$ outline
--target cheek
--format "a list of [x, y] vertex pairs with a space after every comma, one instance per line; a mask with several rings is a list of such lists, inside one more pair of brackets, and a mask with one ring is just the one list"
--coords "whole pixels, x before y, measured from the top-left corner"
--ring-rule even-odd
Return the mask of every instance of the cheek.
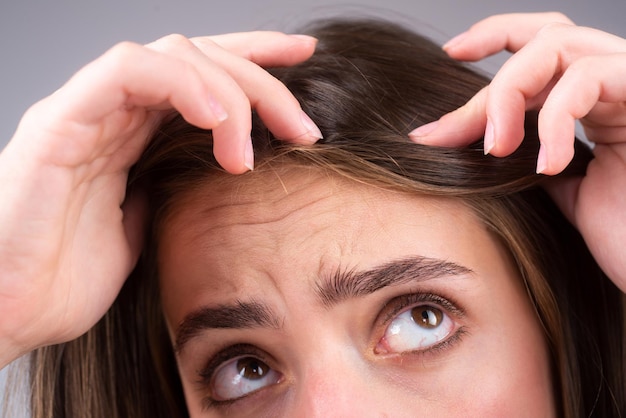
[[[403, 376], [398, 388], [410, 388], [407, 393], [413, 393], [414, 406], [421, 402], [431, 415], [448, 417], [489, 416], [516, 417], [521, 415], [532, 417], [556, 417], [552, 383], [550, 356], [542, 329], [529, 302], [521, 288], [506, 286], [500, 287], [494, 283], [489, 287], [497, 293], [484, 292], [485, 299], [474, 297], [478, 311], [473, 310], [471, 325], [457, 348], [438, 360], [421, 362], [412, 372], [404, 362], [404, 368], [398, 368], [398, 374]], [[407, 406], [411, 401], [411, 396], [406, 396]]]
[[433, 371], [407, 377], [405, 384], [412, 386], [412, 396], [406, 396], [405, 404], [433, 416], [460, 417], [516, 417], [520, 416], [539, 417], [556, 417], [548, 364], [542, 352], [501, 349], [499, 353], [486, 350], [467, 357], [460, 354], [445, 365], [433, 365]]
[[505, 361], [499, 362], [495, 359], [485, 359], [485, 366], [473, 369], [472, 377], [468, 376], [467, 384], [464, 389], [465, 405], [471, 408], [471, 416], [502, 416], [510, 417], [519, 416], [523, 412], [523, 416], [540, 417], [547, 417], [554, 416], [553, 396], [549, 372], [550, 368], [541, 353], [534, 353], [529, 351], [522, 353], [509, 352], [516, 356], [501, 356]]
[[458, 394], [464, 398], [465, 405], [472, 406], [472, 416], [519, 416], [522, 410], [524, 416], [541, 417], [555, 416], [554, 398], [551, 371], [551, 360], [542, 329], [530, 305], [524, 298], [510, 300], [508, 305], [502, 307], [499, 315], [494, 312], [484, 329], [476, 328], [473, 342], [466, 347], [473, 352], [466, 357], [464, 376], [456, 376], [466, 383], [457, 387]]

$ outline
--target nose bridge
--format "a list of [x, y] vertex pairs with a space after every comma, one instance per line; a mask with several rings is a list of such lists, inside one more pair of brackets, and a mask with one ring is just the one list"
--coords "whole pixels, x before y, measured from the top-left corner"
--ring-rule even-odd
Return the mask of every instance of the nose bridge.
[[296, 394], [294, 416], [303, 417], [364, 417], [385, 416], [381, 412], [385, 410], [385, 406], [380, 395], [383, 388], [378, 388], [369, 373], [369, 369], [354, 348], [345, 346], [341, 348], [321, 350], [313, 360], [306, 363], [300, 374]]

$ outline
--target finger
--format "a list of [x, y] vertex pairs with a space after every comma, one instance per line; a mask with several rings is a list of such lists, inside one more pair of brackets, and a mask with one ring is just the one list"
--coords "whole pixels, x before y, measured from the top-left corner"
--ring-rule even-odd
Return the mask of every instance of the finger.
[[[421, 127], [410, 133], [410, 137], [416, 142], [425, 144], [445, 146], [461, 146], [469, 144], [484, 134], [484, 144], [485, 152], [498, 156], [508, 155], [518, 147], [524, 136], [524, 116], [526, 110], [542, 102], [552, 84], [552, 78], [558, 66], [558, 56], [539, 42], [540, 51], [526, 52], [522, 58], [518, 56], [523, 50], [508, 60], [489, 85], [472, 98], [467, 104], [443, 117], [433, 125]], [[510, 31], [508, 25], [526, 15], [497, 15], [477, 24], [479, 33], [483, 34], [482, 23], [496, 34], [491, 40], [479, 38], [488, 45], [492, 41], [503, 45], [508, 41], [511, 48], [514, 42], [519, 42], [520, 47], [527, 42], [527, 38], [534, 36], [538, 26], [548, 20], [560, 17], [542, 14], [536, 17], [536, 26], [531, 25], [520, 35]], [[526, 63], [541, 54], [548, 56], [551, 60], [542, 60], [540, 65]], [[495, 114], [495, 119], [503, 118], [507, 121], [493, 120], [490, 116]]]
[[210, 93], [210, 86], [193, 67], [179, 60], [173, 60], [169, 57], [136, 44], [126, 42], [117, 45], [95, 61], [89, 64], [80, 71], [62, 88], [53, 95], [55, 100], [64, 101], [58, 112], [63, 113], [64, 119], [87, 125], [99, 123], [105, 117], [124, 108], [139, 106], [157, 106], [168, 103], [179, 111], [190, 123], [208, 129], [218, 125], [224, 117], [222, 108]]
[[[229, 117], [223, 123], [213, 128], [213, 150], [216, 160], [225, 170], [236, 174], [245, 172], [252, 168], [252, 156], [248, 154], [251, 128], [251, 107], [247, 96], [238, 84], [224, 68], [206, 55], [188, 39], [181, 35], [170, 35], [145, 46], [146, 47], [179, 60], [194, 68], [203, 79], [210, 83], [212, 96], [223, 106]], [[260, 68], [256, 67], [255, 71], [264, 72]], [[231, 60], [236, 56], [230, 56]]]
[[[524, 111], [530, 107], [540, 107], [543, 99], [561, 74], [565, 72], [572, 62], [576, 61], [581, 56], [626, 48], [626, 40], [592, 29], [559, 24], [552, 24], [541, 29], [535, 38], [506, 62], [490, 84], [486, 107], [487, 117], [491, 124], [491, 136], [494, 140], [490, 145], [490, 153], [497, 156], [504, 156], [513, 152], [522, 141], [524, 134]], [[486, 130], [486, 149], [490, 129]], [[570, 123], [567, 119], [562, 123]]]
[[278, 32], [259, 31], [255, 32], [235, 33], [215, 36], [190, 38], [202, 50], [202, 44], [208, 40], [228, 51], [263, 67], [272, 67], [291, 66], [307, 60], [314, 52], [317, 41], [314, 37], [303, 35], [288, 35]]
[[[154, 124], [156, 114], [127, 110], [144, 106], [174, 107], [192, 124], [208, 129], [218, 126], [222, 119], [219, 104], [210, 93], [210, 88], [197, 71], [189, 65], [132, 43], [121, 43], [79, 71], [59, 90], [31, 107], [25, 114], [15, 134], [23, 139], [18, 143], [31, 154], [32, 159], [59, 167], [77, 167], [127, 145], [131, 149], [144, 148], [143, 137], [131, 134], [145, 132]], [[116, 159], [117, 169], [128, 168], [135, 160], [136, 152], [129, 152]]]
[[450, 147], [458, 147], [468, 145], [473, 142], [484, 134], [487, 121], [485, 108], [488, 91], [488, 87], [485, 87], [464, 105], [456, 110], [445, 115], [438, 120], [422, 126], [409, 133], [409, 137], [412, 141], [420, 144]]
[[[500, 147], [494, 151], [496, 133], [492, 123], [488, 122], [487, 111], [487, 103], [489, 99], [491, 86], [486, 86], [464, 105], [454, 111], [442, 116], [439, 120], [417, 128], [409, 133], [409, 138], [419, 144], [451, 147], [466, 146], [484, 135], [484, 144], [485, 154], [504, 155], [513, 151], [520, 143], [524, 135], [523, 126], [518, 127], [518, 133], [514, 136], [518, 139], [504, 143], [509, 147]], [[549, 82], [542, 92], [528, 100], [524, 110], [534, 108], [536, 104], [542, 103], [554, 83]]]
[[597, 103], [594, 107], [581, 121], [587, 136], [592, 142], [604, 142], [602, 141], [614, 142], [615, 137], [609, 132], [626, 127], [626, 109], [623, 101], [619, 101], [612, 103], [608, 102], [604, 103]]
[[[302, 110], [299, 103], [285, 85], [254, 63], [248, 60], [232, 54], [207, 38], [195, 41], [195, 45], [228, 73], [237, 83], [245, 93], [250, 102], [266, 125], [275, 136], [295, 142], [306, 144], [314, 143], [323, 136], [315, 124]], [[264, 55], [268, 52], [253, 52], [248, 51], [247, 55]], [[265, 45], [261, 43], [257, 46], [259, 51], [264, 50]], [[288, 62], [283, 59], [282, 62]]]
[[[541, 159], [538, 163], [538, 170], [547, 174], [555, 174], [563, 170], [571, 160], [573, 156], [573, 144], [575, 133], [575, 121], [587, 115], [597, 102], [623, 103], [626, 99], [626, 83], [622, 76], [626, 71], [626, 52], [608, 55], [584, 57], [578, 60], [569, 66], [546, 100], [539, 116], [538, 127], [542, 145]], [[611, 139], [623, 141], [623, 138], [595, 138], [602, 143], [608, 143]]]
[[456, 59], [468, 61], [476, 61], [504, 50], [516, 52], [529, 42], [541, 28], [551, 23], [574, 24], [571, 20], [561, 13], [552, 12], [550, 13], [522, 13], [495, 15], [485, 19], [475, 24], [467, 31], [455, 37], [446, 43], [443, 48], [450, 56]]
[[[542, 28], [528, 44], [506, 62], [491, 83], [483, 100], [472, 100], [470, 104], [470, 112], [463, 108], [452, 117], [444, 116], [436, 125], [436, 130], [430, 126], [417, 132], [421, 135], [418, 142], [444, 145], [469, 143], [477, 137], [463, 139], [461, 130], [449, 124], [466, 123], [469, 128], [468, 134], [474, 134], [480, 125], [485, 127], [485, 149], [494, 155], [500, 156], [507, 155], [517, 147], [523, 138], [523, 119], [525, 110], [540, 107], [548, 93], [560, 74], [574, 61], [584, 55], [626, 50], [626, 41], [618, 37], [594, 29], [577, 27], [566, 24], [551, 24]], [[504, 26], [498, 28], [502, 33], [492, 33], [495, 39], [514, 35], [515, 28], [508, 28]], [[484, 113], [477, 104], [484, 103]]]
[[590, 127], [584, 126], [584, 130], [586, 138], [591, 142], [595, 143], [612, 144], [624, 142], [624, 135], [626, 124], [611, 126], [598, 126]]

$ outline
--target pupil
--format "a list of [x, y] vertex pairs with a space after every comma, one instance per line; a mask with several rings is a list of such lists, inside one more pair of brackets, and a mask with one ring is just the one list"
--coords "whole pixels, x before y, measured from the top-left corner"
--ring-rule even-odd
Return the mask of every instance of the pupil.
[[239, 375], [246, 379], [251, 380], [256, 380], [260, 379], [268, 372], [269, 368], [266, 364], [261, 361], [257, 359], [248, 357], [249, 358], [243, 358], [237, 361], [237, 367]]
[[428, 329], [432, 329], [438, 327], [443, 319], [443, 315], [441, 311], [435, 308], [429, 307], [417, 307], [412, 310], [412, 317], [415, 323], [424, 328]]

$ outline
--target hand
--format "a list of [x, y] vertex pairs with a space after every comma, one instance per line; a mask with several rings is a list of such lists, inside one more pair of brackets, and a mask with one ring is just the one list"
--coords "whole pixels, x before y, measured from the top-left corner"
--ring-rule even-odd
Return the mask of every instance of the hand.
[[175, 108], [190, 123], [214, 132], [216, 158], [227, 171], [240, 173], [252, 167], [253, 160], [250, 138], [252, 105], [276, 136], [306, 143], [315, 142], [321, 135], [288, 90], [257, 65], [286, 66], [308, 59], [315, 47], [314, 38], [262, 32], [190, 39], [174, 34], [146, 46], [124, 43], [116, 46], [80, 71], [63, 87], [27, 111], [11, 141], [0, 155], [0, 354], [0, 367], [18, 356], [39, 346], [66, 341], [81, 335], [97, 322], [110, 306], [135, 263], [141, 250], [142, 224], [141, 198], [125, 197], [128, 170], [144, 150], [148, 136], [165, 114]]
[[560, 180], [548, 183], [548, 190], [565, 214], [580, 231], [592, 253], [605, 272], [622, 290], [626, 291], [626, 145], [626, 78], [626, 40], [598, 30], [576, 26], [563, 15], [556, 13], [541, 14], [516, 14], [493, 16], [476, 24], [468, 31], [451, 40], [444, 48], [452, 58], [471, 61], [480, 59], [505, 49], [515, 53], [498, 72], [491, 83], [461, 108], [444, 116], [439, 121], [420, 127], [410, 135], [418, 143], [452, 146], [465, 145], [484, 135], [485, 152], [498, 156], [508, 155], [518, 147], [524, 137], [523, 124], [525, 109], [539, 109], [538, 127], [541, 144], [536, 171], [546, 174], [560, 173], [572, 159], [576, 119], [580, 120], [590, 141], [595, 142], [594, 157], [584, 178]]

